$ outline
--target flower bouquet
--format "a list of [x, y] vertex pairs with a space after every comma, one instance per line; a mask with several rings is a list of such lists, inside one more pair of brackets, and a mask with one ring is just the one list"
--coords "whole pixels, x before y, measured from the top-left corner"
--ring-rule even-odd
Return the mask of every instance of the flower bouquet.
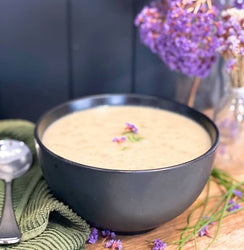
[[244, 118], [244, 9], [238, 9], [239, 3], [236, 3], [236, 7], [225, 10], [221, 12], [221, 17], [218, 23], [218, 40], [219, 46], [217, 50], [225, 60], [226, 79], [227, 83], [226, 93], [218, 105], [215, 110], [214, 118], [220, 130], [222, 143], [228, 144], [239, 137], [242, 130]]
[[136, 18], [135, 20], [135, 24], [139, 29], [141, 39], [144, 44], [151, 49], [152, 52], [158, 55], [167, 66], [172, 70], [178, 71], [190, 77], [194, 77], [193, 84], [189, 96], [188, 105], [193, 106], [197, 89], [201, 78], [205, 78], [209, 73], [217, 58], [218, 39], [216, 29], [216, 24], [218, 16], [218, 10], [214, 5], [210, 10], [206, 5], [197, 6], [197, 13], [193, 12], [194, 1], [174, 0], [172, 1], [160, 0], [152, 2], [150, 6], [145, 6]]

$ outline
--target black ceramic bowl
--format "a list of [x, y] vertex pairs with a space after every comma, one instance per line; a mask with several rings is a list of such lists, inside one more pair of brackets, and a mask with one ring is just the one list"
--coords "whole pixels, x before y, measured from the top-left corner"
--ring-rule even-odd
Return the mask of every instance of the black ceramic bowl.
[[[216, 126], [211, 120], [201, 113], [184, 105], [170, 101], [153, 97], [128, 94], [119, 94], [117, 95], [104, 95], [92, 96], [65, 103], [53, 109], [42, 116], [36, 126], [35, 132], [36, 146], [39, 159], [43, 175], [51, 189], [58, 198], [68, 204], [81, 216], [90, 223], [96, 227], [124, 233], [142, 232], [154, 228], [167, 221], [175, 217], [181, 213], [194, 202], [201, 192], [207, 181], [211, 172], [214, 153], [218, 143], [218, 132]], [[195, 159], [182, 164], [159, 169], [135, 171], [108, 170], [79, 164], [63, 158], [53, 153], [43, 145], [42, 140], [43, 134], [48, 126], [59, 118], [76, 111], [92, 108], [101, 105], [133, 105], [154, 107], [169, 110], [181, 114], [194, 120], [205, 128], [212, 140], [212, 146], [206, 153]]]

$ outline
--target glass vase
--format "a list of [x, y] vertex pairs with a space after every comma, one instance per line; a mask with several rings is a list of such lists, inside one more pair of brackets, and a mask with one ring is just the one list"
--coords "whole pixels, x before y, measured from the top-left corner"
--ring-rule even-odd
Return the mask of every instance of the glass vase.
[[244, 163], [243, 155], [244, 143], [244, 87], [233, 87], [230, 84], [215, 109], [213, 118], [219, 130], [220, 134], [220, 142], [215, 159], [215, 163], [221, 168], [225, 170], [231, 169], [232, 173], [239, 170], [240, 166]]
[[218, 104], [215, 109], [214, 116], [214, 120], [219, 129], [220, 135], [220, 143], [223, 145], [227, 145], [236, 141], [240, 137], [243, 132], [244, 114], [244, 87], [233, 87], [229, 86], [224, 95]]

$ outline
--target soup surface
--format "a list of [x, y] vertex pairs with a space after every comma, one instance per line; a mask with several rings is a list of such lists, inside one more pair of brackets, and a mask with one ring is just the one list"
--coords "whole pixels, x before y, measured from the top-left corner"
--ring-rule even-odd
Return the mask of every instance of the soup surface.
[[91, 166], [109, 169], [130, 170], [137, 170], [161, 168], [185, 162], [193, 159], [205, 153], [211, 146], [211, 141], [209, 135], [203, 127], [194, 121], [181, 115], [171, 112], [154, 108], [134, 106], [102, 106], [95, 108], [81, 111], [70, 114], [56, 121], [48, 127], [43, 136], [42, 141], [46, 147], [56, 154], [72, 161]]

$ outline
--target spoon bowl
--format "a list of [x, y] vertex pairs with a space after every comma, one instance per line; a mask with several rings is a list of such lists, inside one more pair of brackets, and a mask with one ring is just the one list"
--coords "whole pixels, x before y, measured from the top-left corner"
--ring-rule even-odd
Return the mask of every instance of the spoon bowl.
[[0, 225], [0, 244], [13, 244], [19, 242], [21, 238], [21, 234], [14, 214], [12, 203], [11, 192], [12, 184], [12, 180], [19, 177], [28, 171], [31, 165], [32, 161], [32, 155], [30, 150], [24, 142], [15, 140], [0, 140], [0, 179], [5, 180], [5, 198], [1, 220]]

